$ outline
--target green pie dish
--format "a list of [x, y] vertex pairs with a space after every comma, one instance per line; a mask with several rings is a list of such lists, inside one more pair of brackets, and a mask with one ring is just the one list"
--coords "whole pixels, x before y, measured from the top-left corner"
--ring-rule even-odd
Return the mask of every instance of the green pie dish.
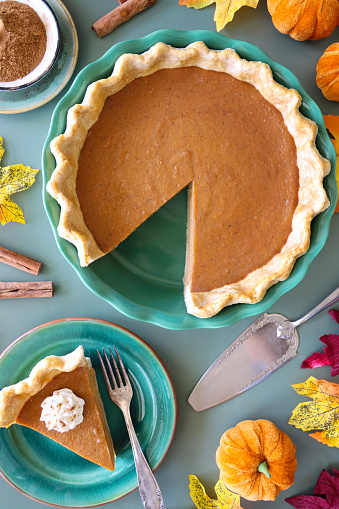
[[[216, 328], [231, 324], [243, 318], [262, 313], [272, 306], [280, 297], [293, 288], [303, 279], [312, 261], [324, 245], [328, 235], [330, 222], [337, 200], [337, 188], [335, 176], [336, 155], [333, 145], [327, 134], [320, 109], [306, 93], [297, 78], [287, 69], [274, 61], [260, 49], [246, 42], [237, 41], [210, 31], [190, 31], [162, 30], [139, 39], [122, 42], [115, 45], [98, 60], [87, 66], [78, 74], [71, 88], [55, 108], [42, 156], [44, 183], [43, 199], [46, 211], [52, 226], [59, 249], [73, 267], [84, 284], [95, 293], [128, 317], [152, 323], [170, 329]], [[321, 154], [331, 161], [332, 170], [323, 182], [331, 204], [329, 208], [313, 219], [310, 247], [306, 254], [298, 259], [289, 278], [271, 287], [261, 302], [254, 304], [238, 304], [227, 307], [211, 318], [201, 319], [188, 314], [184, 304], [182, 279], [184, 272], [186, 240], [187, 190], [182, 191], [142, 225], [112, 252], [84, 269], [80, 265], [75, 247], [57, 235], [60, 212], [59, 204], [46, 192], [46, 185], [55, 167], [55, 161], [49, 149], [50, 140], [65, 131], [67, 110], [83, 99], [87, 86], [95, 81], [109, 76], [118, 57], [125, 53], [142, 53], [158, 42], [163, 42], [176, 47], [184, 47], [199, 39], [212, 49], [233, 48], [242, 58], [264, 62], [271, 66], [275, 80], [286, 87], [296, 89], [302, 96], [301, 113], [318, 124], [317, 146]]]
[[26, 378], [38, 361], [49, 355], [65, 355], [82, 344], [86, 356], [90, 357], [97, 379], [116, 453], [116, 464], [113, 472], [86, 460], [46, 437], [28, 428], [14, 424], [8, 428], [0, 428], [0, 474], [14, 487], [29, 497], [44, 503], [64, 507], [91, 507], [114, 501], [136, 489], [138, 485], [132, 450], [122, 412], [109, 398], [96, 350], [116, 346], [129, 374], [134, 392], [131, 404], [131, 417], [142, 449], [152, 470], [156, 469], [162, 461], [170, 446], [175, 432], [177, 411], [176, 398], [171, 380], [165, 367], [154, 351], [141, 339], [128, 330], [109, 322], [87, 318], [68, 318], [42, 325], [26, 333], [9, 346], [0, 356], [0, 389]]

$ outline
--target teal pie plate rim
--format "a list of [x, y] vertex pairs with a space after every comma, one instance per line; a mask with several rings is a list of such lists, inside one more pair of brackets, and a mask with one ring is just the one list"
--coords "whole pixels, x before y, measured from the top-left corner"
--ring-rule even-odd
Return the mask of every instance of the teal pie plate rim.
[[[291, 71], [274, 61], [263, 51], [250, 43], [234, 40], [214, 32], [203, 30], [190, 31], [160, 30], [142, 38], [118, 43], [108, 50], [101, 58], [82, 69], [75, 79], [72, 86], [55, 108], [47, 138], [43, 149], [42, 162], [44, 182], [43, 195], [44, 205], [60, 251], [74, 269], [84, 284], [97, 295], [128, 317], [175, 330], [202, 328], [216, 328], [226, 326], [245, 318], [265, 312], [282, 296], [293, 288], [304, 278], [311, 263], [324, 246], [328, 235], [330, 223], [337, 200], [337, 188], [335, 174], [336, 157], [334, 147], [327, 133], [320, 109], [305, 91], [299, 81]], [[238, 304], [227, 307], [213, 317], [202, 319], [188, 314], [184, 305], [182, 278], [184, 269], [186, 217], [186, 189], [165, 205], [113, 251], [104, 257], [85, 268], [80, 266], [75, 247], [57, 235], [60, 212], [59, 204], [46, 192], [46, 185], [56, 164], [49, 148], [50, 141], [65, 130], [67, 112], [70, 107], [82, 101], [87, 87], [92, 82], [110, 75], [118, 57], [125, 53], [142, 53], [158, 42], [163, 42], [176, 47], [183, 47], [200, 39], [211, 49], [233, 48], [243, 59], [261, 61], [270, 65], [276, 81], [289, 88], [295, 88], [302, 97], [301, 112], [318, 124], [317, 146], [321, 154], [331, 161], [331, 172], [323, 181], [331, 206], [312, 221], [310, 246], [307, 252], [297, 260], [289, 278], [276, 284], [269, 289], [262, 301], [256, 304]]]
[[138, 487], [132, 451], [122, 412], [109, 398], [96, 352], [115, 344], [129, 373], [134, 391], [131, 406], [131, 415], [141, 447], [153, 471], [160, 465], [168, 451], [173, 439], [177, 417], [177, 404], [173, 384], [165, 366], [153, 349], [143, 340], [125, 328], [110, 322], [98, 319], [77, 317], [61, 319], [41, 325], [25, 333], [10, 345], [0, 356], [0, 389], [26, 378], [33, 367], [40, 360], [48, 355], [63, 355], [70, 352], [80, 345], [84, 347], [85, 355], [90, 357], [96, 373], [100, 394], [102, 398], [116, 453], [116, 466], [113, 472], [84, 459], [44, 436], [28, 428], [14, 424], [8, 428], [0, 428], [0, 475], [15, 488], [30, 498], [56, 507], [93, 507], [115, 501]]

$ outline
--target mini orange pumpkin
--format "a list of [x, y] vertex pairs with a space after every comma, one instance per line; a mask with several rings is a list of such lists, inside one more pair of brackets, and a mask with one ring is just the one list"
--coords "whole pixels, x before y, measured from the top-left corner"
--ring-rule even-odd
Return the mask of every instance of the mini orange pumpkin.
[[321, 89], [324, 96], [331, 101], [339, 101], [339, 43], [334, 43], [328, 47], [318, 61], [316, 69], [317, 74], [316, 79], [317, 86]]
[[270, 421], [262, 419], [257, 421], [246, 420], [239, 423], [233, 428], [229, 429], [222, 435], [219, 447], [216, 454], [216, 461], [220, 471], [220, 480], [224, 482], [228, 489], [249, 500], [274, 500], [280, 491], [288, 488], [293, 484], [297, 461], [295, 455], [295, 446], [287, 434], [280, 430]]
[[302, 41], [310, 39], [317, 40], [329, 36], [338, 24], [339, 20], [339, 0], [268, 0], [267, 3], [268, 10], [271, 15], [274, 26], [281, 32], [288, 35], [297, 40]]

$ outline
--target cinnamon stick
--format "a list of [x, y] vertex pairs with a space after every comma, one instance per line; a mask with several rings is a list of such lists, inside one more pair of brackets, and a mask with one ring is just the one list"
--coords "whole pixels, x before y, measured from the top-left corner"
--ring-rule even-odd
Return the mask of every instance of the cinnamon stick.
[[38, 276], [42, 263], [38, 261], [15, 252], [7, 249], [0, 246], [0, 262], [5, 263], [19, 269]]
[[53, 281], [40, 281], [38, 282], [0, 282], [0, 299], [23, 298], [53, 297]]
[[101, 18], [95, 23], [92, 26], [92, 28], [97, 34], [100, 38], [106, 35], [111, 32], [121, 24], [126, 21], [130, 19], [135, 15], [149, 7], [154, 4], [156, 0], [127, 0], [122, 2], [123, 3]]

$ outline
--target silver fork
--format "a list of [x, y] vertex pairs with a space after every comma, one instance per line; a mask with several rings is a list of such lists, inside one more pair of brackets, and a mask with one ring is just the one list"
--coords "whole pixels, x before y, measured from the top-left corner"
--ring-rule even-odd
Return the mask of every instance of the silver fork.
[[119, 369], [110, 346], [109, 349], [114, 369], [104, 349], [103, 351], [114, 388], [113, 389], [103, 360], [98, 349], [97, 352], [101, 365], [109, 395], [112, 401], [120, 408], [123, 413], [131, 443], [136, 469], [140, 495], [143, 504], [145, 509], [164, 509], [162, 495], [160, 489], [152, 472], [143, 453], [136, 435], [131, 418], [130, 411], [130, 404], [133, 394], [133, 390], [128, 375], [118, 352], [114, 345], [115, 353], [119, 363], [124, 380], [123, 380]]

